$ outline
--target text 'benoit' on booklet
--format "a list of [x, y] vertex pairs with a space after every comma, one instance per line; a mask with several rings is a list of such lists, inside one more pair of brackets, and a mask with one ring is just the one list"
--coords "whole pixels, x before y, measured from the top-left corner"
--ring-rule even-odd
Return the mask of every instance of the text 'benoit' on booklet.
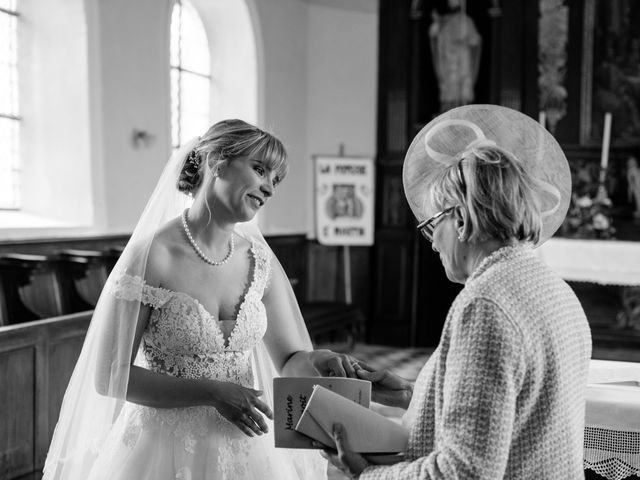
[[319, 385], [338, 394], [346, 399], [365, 408], [369, 407], [371, 396], [371, 383], [368, 381], [350, 378], [334, 377], [281, 377], [273, 379], [274, 403], [274, 426], [275, 446], [286, 448], [313, 448], [312, 439], [296, 431], [295, 428], [313, 392], [314, 386]]

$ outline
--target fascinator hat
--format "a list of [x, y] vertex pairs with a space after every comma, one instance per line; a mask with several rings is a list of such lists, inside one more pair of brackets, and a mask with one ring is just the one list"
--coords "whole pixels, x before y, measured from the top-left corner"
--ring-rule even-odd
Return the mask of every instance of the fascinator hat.
[[495, 105], [468, 105], [445, 112], [430, 122], [416, 135], [407, 152], [403, 167], [403, 181], [406, 198], [415, 217], [420, 221], [430, 217], [437, 210], [429, 195], [430, 185], [437, 174], [443, 170], [459, 163], [471, 149], [483, 146], [494, 146], [518, 159], [527, 171], [537, 182], [535, 190], [538, 197], [543, 224], [537, 247], [543, 243], [555, 233], [565, 218], [569, 205], [571, 193], [571, 177], [567, 159], [559, 144], [547, 130], [525, 114], [509, 108]]

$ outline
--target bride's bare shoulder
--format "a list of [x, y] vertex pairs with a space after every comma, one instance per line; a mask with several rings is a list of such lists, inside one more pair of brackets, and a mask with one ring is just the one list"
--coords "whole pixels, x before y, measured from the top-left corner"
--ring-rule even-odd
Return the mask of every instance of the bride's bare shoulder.
[[175, 219], [168, 222], [157, 231], [151, 243], [147, 260], [147, 282], [159, 286], [163, 284], [162, 280], [167, 277], [174, 268], [176, 263], [184, 254], [185, 249], [180, 220]]

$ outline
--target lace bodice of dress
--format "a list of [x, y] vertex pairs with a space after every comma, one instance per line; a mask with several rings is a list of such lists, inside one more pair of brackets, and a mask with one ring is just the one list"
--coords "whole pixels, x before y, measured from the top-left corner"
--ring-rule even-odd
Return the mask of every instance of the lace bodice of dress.
[[217, 321], [198, 300], [187, 294], [149, 285], [141, 278], [124, 273], [117, 278], [111, 292], [117, 298], [141, 302], [153, 308], [148, 325], [143, 335], [137, 362], [154, 371], [185, 378], [206, 378], [234, 382], [250, 387], [253, 383], [250, 364], [251, 351], [261, 340], [267, 328], [266, 311], [261, 299], [270, 274], [270, 253], [263, 245], [253, 242], [251, 248], [254, 264], [252, 279], [239, 309], [235, 324], [227, 340]]

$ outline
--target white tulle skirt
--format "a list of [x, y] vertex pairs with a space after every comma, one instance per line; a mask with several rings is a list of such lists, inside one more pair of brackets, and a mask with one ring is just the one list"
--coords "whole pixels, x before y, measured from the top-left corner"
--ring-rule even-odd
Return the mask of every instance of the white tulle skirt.
[[90, 480], [269, 480], [309, 480], [326, 478], [326, 462], [316, 451], [275, 449], [271, 425], [269, 433], [261, 436], [248, 437], [225, 419], [212, 407], [194, 407], [178, 409], [155, 409], [127, 403], [118, 418], [100, 451], [89, 476]]

